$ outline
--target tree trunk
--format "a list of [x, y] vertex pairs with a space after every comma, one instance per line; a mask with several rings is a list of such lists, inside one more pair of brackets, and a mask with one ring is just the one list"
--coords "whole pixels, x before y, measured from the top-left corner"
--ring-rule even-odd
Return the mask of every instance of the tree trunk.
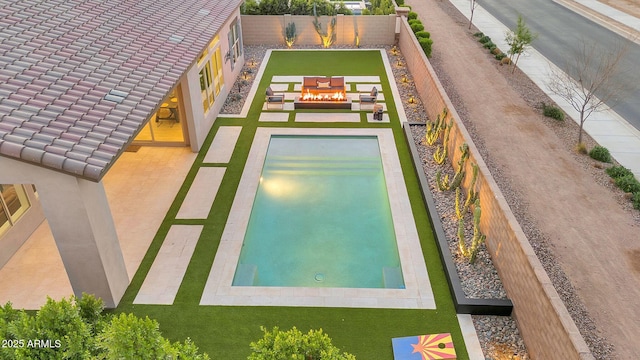
[[582, 144], [583, 126], [585, 121], [584, 118], [584, 112], [581, 112], [580, 115], [580, 121], [579, 132], [578, 145]]
[[519, 59], [521, 53], [517, 53], [516, 58], [515, 56], [515, 61], [513, 63], [512, 74], [515, 73], [516, 66]]

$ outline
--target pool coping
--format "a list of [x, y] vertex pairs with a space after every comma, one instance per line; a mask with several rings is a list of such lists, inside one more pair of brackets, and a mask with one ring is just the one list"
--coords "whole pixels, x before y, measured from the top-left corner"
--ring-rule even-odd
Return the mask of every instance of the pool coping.
[[[257, 129], [217, 252], [199, 305], [299, 306], [418, 309], [436, 309], [435, 302], [424, 258], [422, 255], [421, 246], [402, 171], [392, 129], [358, 128], [347, 129], [315, 128], [282, 128], [269, 127]], [[269, 141], [272, 135], [323, 135], [374, 136], [378, 138], [398, 247], [405, 284], [405, 289], [304, 288], [243, 286], [231, 286], [234, 276], [264, 161]]]

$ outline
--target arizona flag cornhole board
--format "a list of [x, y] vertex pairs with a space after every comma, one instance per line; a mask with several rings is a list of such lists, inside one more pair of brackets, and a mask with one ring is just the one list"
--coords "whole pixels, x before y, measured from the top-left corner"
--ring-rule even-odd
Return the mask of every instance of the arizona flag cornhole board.
[[424, 360], [457, 359], [456, 354], [450, 333], [444, 333], [440, 334], [425, 335], [397, 338], [392, 338], [392, 344], [394, 356], [394, 360]]

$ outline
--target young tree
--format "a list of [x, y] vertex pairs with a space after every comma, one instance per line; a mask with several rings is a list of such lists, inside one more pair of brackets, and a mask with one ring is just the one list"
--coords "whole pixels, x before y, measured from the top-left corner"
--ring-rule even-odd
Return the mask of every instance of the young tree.
[[512, 73], [514, 72], [519, 58], [537, 37], [538, 35], [531, 32], [527, 26], [522, 16], [518, 15], [516, 30], [509, 30], [506, 34], [505, 40], [510, 48], [508, 51], [510, 59], [513, 65]]
[[579, 114], [579, 128], [578, 145], [582, 144], [583, 127], [586, 120], [592, 113], [604, 109], [606, 105], [611, 108], [617, 105], [638, 86], [638, 74], [630, 69], [621, 69], [621, 61], [629, 48], [630, 41], [615, 44], [613, 51], [605, 49], [595, 42], [582, 39], [574, 53], [568, 56], [568, 61], [562, 70], [556, 68], [551, 71], [547, 86], [551, 92], [566, 100]]
[[471, 29], [474, 12], [477, 6], [478, 5], [477, 0], [469, 0], [470, 9], [470, 13], [469, 24], [468, 29]]

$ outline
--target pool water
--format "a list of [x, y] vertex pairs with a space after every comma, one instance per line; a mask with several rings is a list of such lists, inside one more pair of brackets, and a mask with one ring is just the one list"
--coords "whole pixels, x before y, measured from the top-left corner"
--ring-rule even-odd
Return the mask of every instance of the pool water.
[[233, 282], [233, 286], [332, 287], [365, 288], [404, 288], [402, 274], [377, 136], [273, 136], [270, 141]]

